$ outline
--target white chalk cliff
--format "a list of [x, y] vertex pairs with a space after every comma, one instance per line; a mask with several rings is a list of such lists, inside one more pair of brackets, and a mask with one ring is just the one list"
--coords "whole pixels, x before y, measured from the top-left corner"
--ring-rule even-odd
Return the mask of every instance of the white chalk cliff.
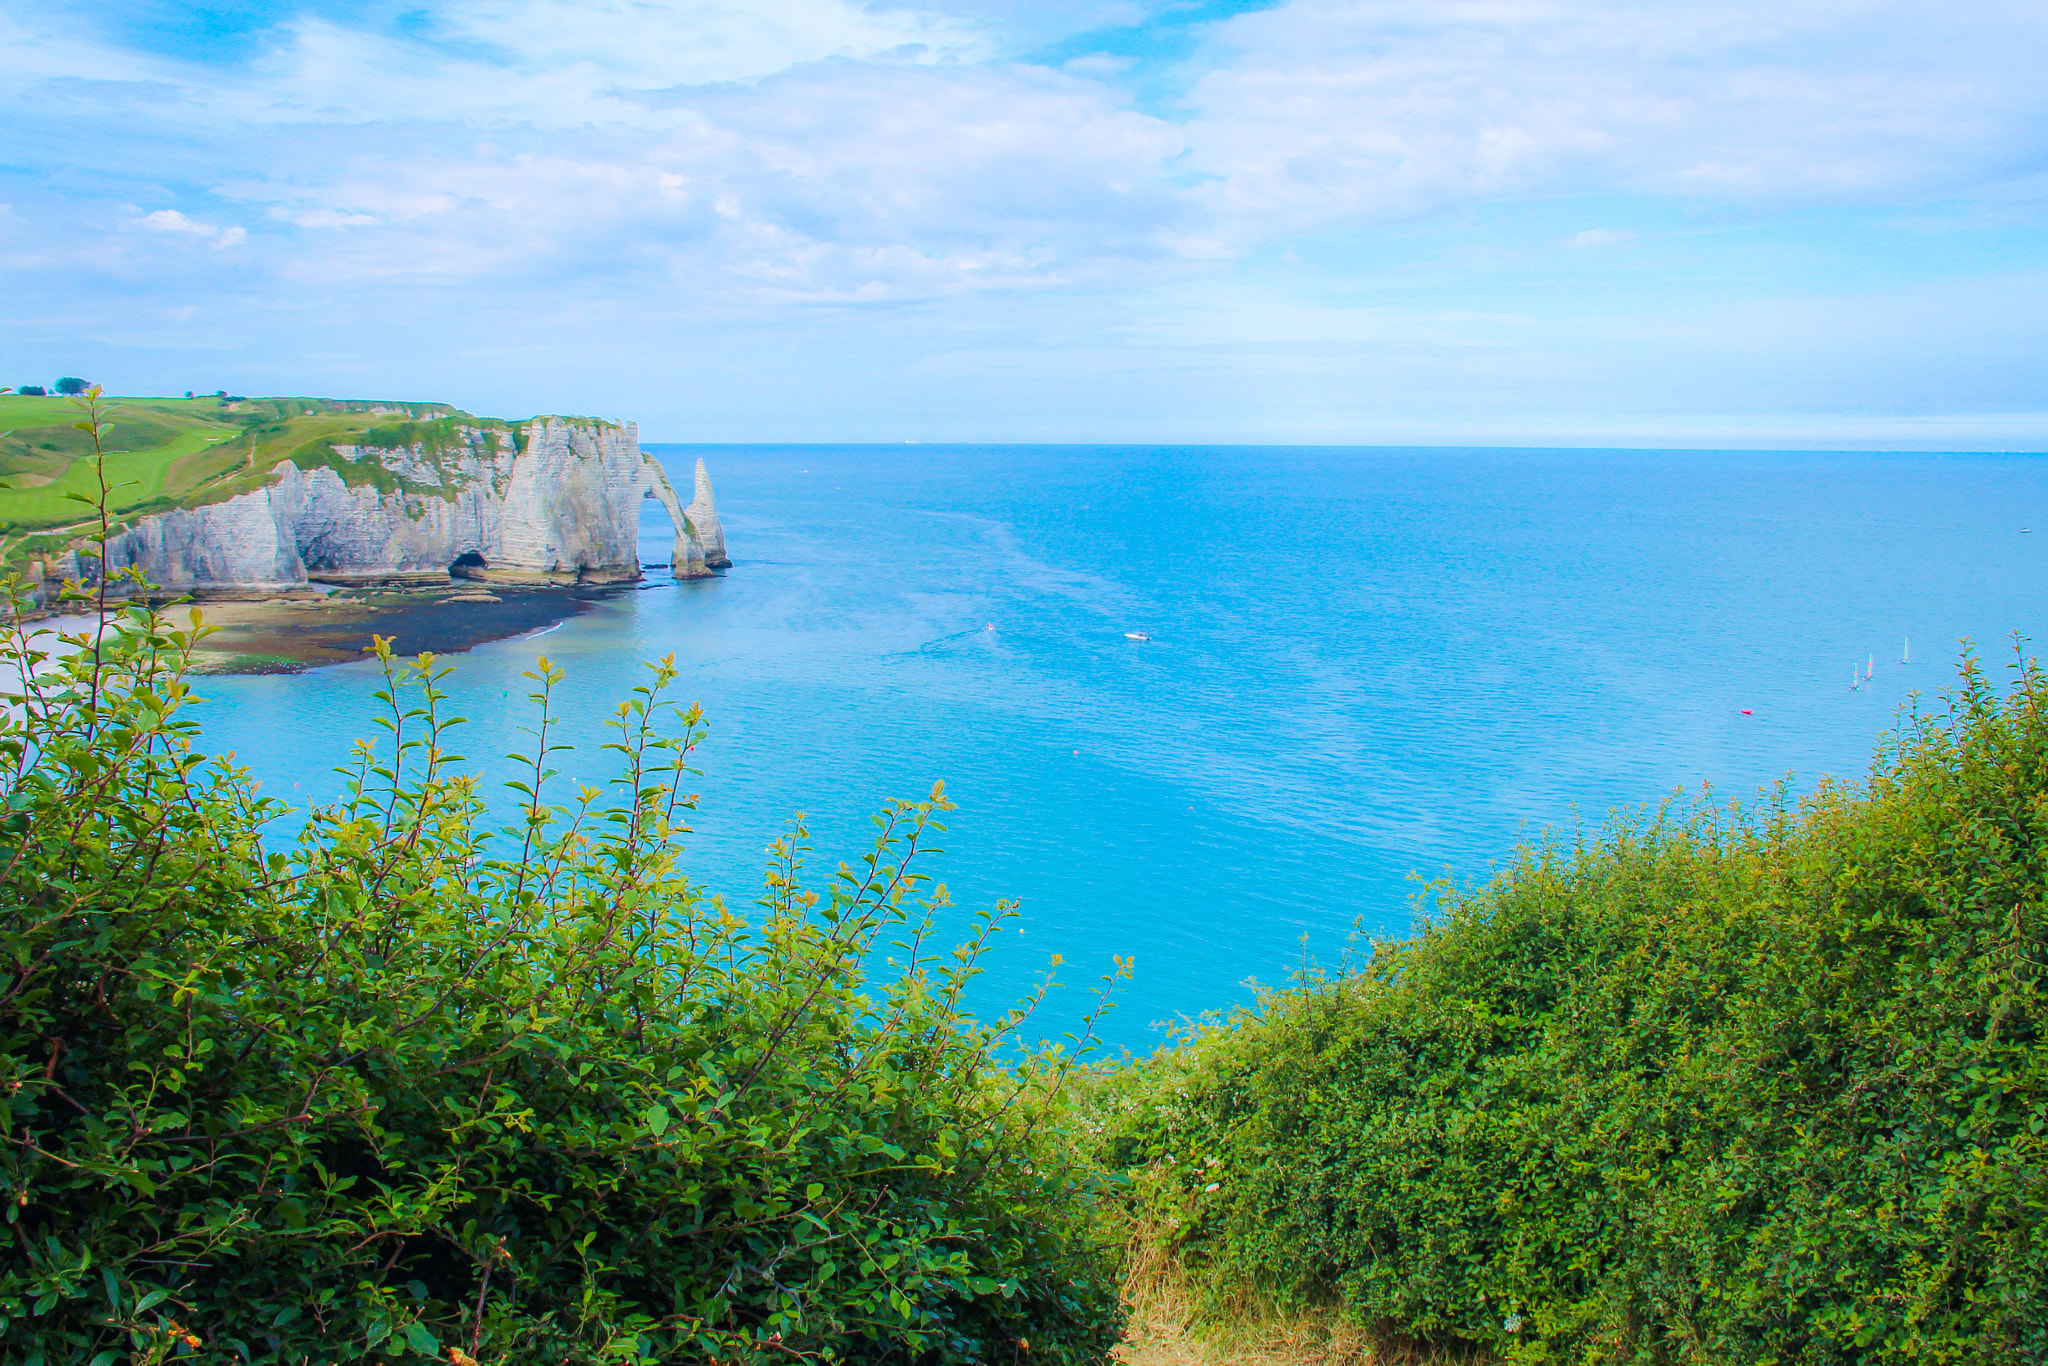
[[434, 573], [543, 582], [620, 582], [640, 577], [638, 522], [643, 498], [660, 500], [677, 528], [671, 572], [678, 578], [700, 577], [729, 563], [703, 463], [697, 463], [696, 498], [686, 512], [661, 466], [639, 449], [636, 425], [539, 417], [519, 433], [501, 424], [461, 427], [456, 445], [391, 449], [334, 445], [339, 461], [307, 469], [282, 460], [266, 487], [216, 503], [149, 516], [108, 543], [112, 568], [138, 567], [152, 583], [169, 588], [260, 587]]

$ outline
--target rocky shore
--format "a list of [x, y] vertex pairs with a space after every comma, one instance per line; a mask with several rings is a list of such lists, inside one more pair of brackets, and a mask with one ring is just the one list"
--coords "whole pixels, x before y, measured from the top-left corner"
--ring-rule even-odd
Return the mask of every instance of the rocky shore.
[[[459, 653], [486, 642], [538, 631], [584, 611], [606, 595], [627, 589], [598, 586], [485, 586], [442, 579], [438, 585], [385, 584], [331, 589], [305, 588], [270, 594], [202, 594], [192, 601], [213, 631], [200, 642], [195, 661], [201, 673], [292, 673], [363, 658], [374, 636], [388, 637], [401, 655]], [[182, 626], [189, 606], [182, 603], [170, 609], [174, 620]]]

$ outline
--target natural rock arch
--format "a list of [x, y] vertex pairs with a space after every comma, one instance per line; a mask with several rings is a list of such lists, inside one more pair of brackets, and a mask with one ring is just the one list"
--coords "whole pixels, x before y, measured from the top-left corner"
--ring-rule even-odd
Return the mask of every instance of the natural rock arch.
[[645, 468], [647, 472], [644, 496], [660, 502], [670, 517], [675, 533], [674, 549], [671, 561], [671, 573], [678, 578], [704, 577], [708, 572], [704, 548], [689, 517], [685, 511], [663, 468], [651, 458], [646, 458]]

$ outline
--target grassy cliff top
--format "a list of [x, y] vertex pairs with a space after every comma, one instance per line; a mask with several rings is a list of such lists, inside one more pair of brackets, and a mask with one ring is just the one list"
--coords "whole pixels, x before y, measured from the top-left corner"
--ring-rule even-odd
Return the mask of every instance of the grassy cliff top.
[[[178, 507], [215, 503], [267, 484], [276, 465], [289, 458], [302, 469], [324, 466], [335, 469], [347, 483], [403, 488], [398, 476], [374, 460], [352, 461], [336, 452], [338, 445], [420, 450], [427, 461], [505, 436], [522, 447], [528, 421], [480, 418], [443, 404], [280, 397], [231, 399], [209, 396], [197, 398], [111, 398], [102, 401], [109, 425], [103, 437], [112, 510], [121, 522]], [[59, 532], [89, 518], [89, 509], [65, 495], [96, 491], [89, 435], [74, 426], [85, 415], [73, 399], [0, 394], [0, 501], [0, 537]]]

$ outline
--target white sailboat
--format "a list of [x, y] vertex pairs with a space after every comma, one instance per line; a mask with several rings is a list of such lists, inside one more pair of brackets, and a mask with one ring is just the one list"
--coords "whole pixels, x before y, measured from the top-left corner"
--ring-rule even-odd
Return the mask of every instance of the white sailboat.
[[1902, 657], [1900, 662], [1902, 666], [1910, 664], [1910, 641], [1908, 636], [1902, 639]]

